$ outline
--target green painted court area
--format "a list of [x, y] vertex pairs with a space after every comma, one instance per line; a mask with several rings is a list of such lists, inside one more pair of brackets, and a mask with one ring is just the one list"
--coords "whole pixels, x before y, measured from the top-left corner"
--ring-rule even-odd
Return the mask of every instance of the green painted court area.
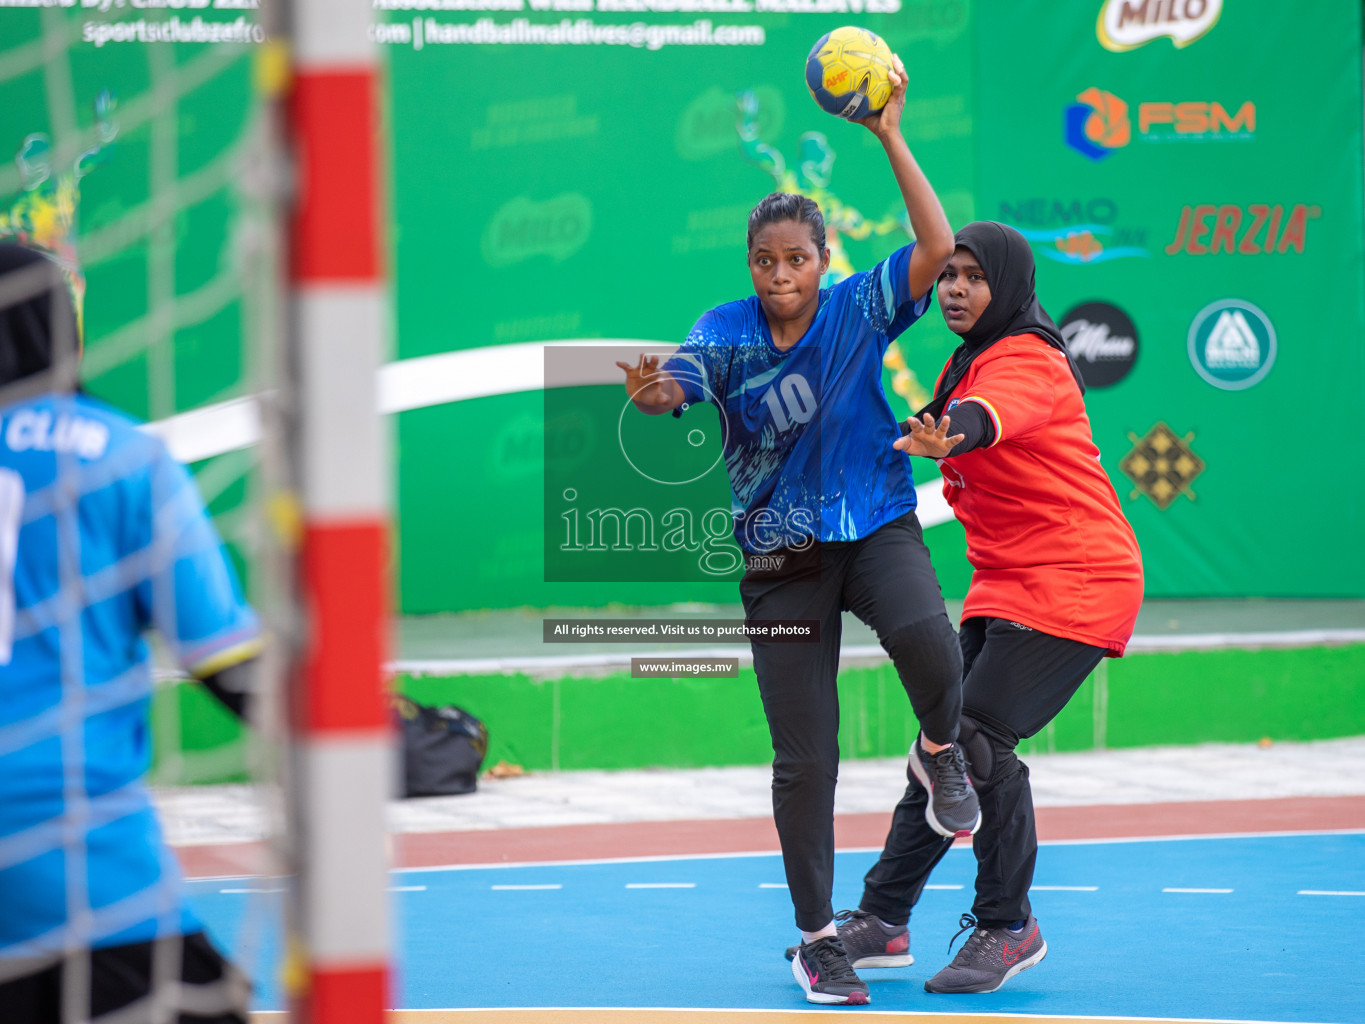
[[[544, 644], [543, 617], [739, 618], [738, 606], [691, 606], [661, 609], [519, 610], [402, 618], [396, 624], [395, 690], [426, 704], [456, 703], [486, 721], [491, 729], [487, 764], [505, 760], [531, 770], [615, 769], [763, 764], [771, 759], [771, 746], [745, 644], [705, 650], [741, 658], [739, 678], [637, 679], [630, 676], [629, 655], [667, 651], [686, 658], [700, 649], [681, 645]], [[1311, 740], [1365, 734], [1365, 704], [1358, 699], [1365, 672], [1365, 601], [1148, 601], [1127, 657], [1105, 661], [1055, 721], [1020, 747], [1023, 754], [1194, 743]], [[845, 757], [900, 757], [918, 728], [896, 675], [867, 627], [845, 615], [845, 665], [840, 675], [841, 747]], [[194, 686], [165, 691], [156, 723], [183, 735], [182, 758], [162, 758], [162, 779], [194, 782], [241, 779], [244, 742], [236, 724]]]
[[[504, 759], [533, 770], [614, 769], [767, 763], [772, 749], [752, 669], [741, 667], [739, 679], [640, 680], [625, 672], [540, 679], [525, 674], [399, 677], [400, 691], [424, 703], [455, 703], [499, 725], [490, 734], [489, 763]], [[1138, 654], [1102, 666], [1051, 725], [1021, 746], [1022, 754], [1185, 743], [1323, 739], [1360, 734], [1365, 728], [1365, 710], [1355, 698], [1365, 674], [1365, 644], [1268, 651], [1229, 650]], [[918, 729], [892, 665], [875, 667], [850, 667], [840, 673], [841, 747], [845, 757], [903, 756]]]

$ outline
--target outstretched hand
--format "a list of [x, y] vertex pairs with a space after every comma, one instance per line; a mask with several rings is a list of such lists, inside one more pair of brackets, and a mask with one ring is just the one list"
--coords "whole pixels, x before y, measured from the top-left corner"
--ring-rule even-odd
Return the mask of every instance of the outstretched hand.
[[634, 365], [616, 360], [616, 365], [625, 371], [625, 383], [628, 394], [637, 406], [643, 408], [671, 407], [673, 399], [670, 375], [658, 371], [659, 357], [641, 354], [638, 364]]
[[903, 63], [898, 55], [893, 54], [893, 68], [887, 75], [892, 87], [891, 95], [883, 108], [877, 113], [855, 121], [867, 128], [880, 138], [893, 133], [898, 133], [906, 96], [908, 77]]
[[932, 458], [945, 458], [953, 447], [965, 438], [965, 434], [947, 435], [951, 420], [949, 415], [944, 415], [936, 424], [932, 415], [926, 412], [920, 420], [912, 416], [906, 422], [910, 433], [896, 440], [892, 446], [910, 455]]

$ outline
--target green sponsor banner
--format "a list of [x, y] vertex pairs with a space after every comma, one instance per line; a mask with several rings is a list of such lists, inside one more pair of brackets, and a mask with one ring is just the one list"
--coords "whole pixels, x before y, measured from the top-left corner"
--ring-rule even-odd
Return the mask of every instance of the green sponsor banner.
[[[994, 0], [978, 3], [978, 214], [1015, 225], [1033, 241], [1041, 302], [1065, 327], [1083, 373], [1093, 382], [1086, 399], [1096, 441], [1144, 552], [1148, 596], [1345, 596], [1365, 593], [1365, 483], [1353, 468], [1365, 461], [1365, 437], [1358, 428], [1365, 375], [1361, 189], [1361, 7], [1345, 0], [1302, 7], [1242, 0], [1104, 0], [1059, 6], [1044, 0]], [[1307, 417], [1314, 437], [1291, 441], [1280, 432]]]
[[[752, 292], [745, 259], [746, 215], [765, 194], [777, 189], [804, 192], [819, 201], [829, 222], [835, 275], [866, 269], [910, 238], [902, 203], [880, 145], [869, 131], [821, 112], [806, 89], [803, 66], [814, 43], [832, 28], [857, 23], [882, 35], [907, 64], [911, 82], [903, 130], [957, 223], [973, 213], [972, 5], [966, 0], [872, 0], [864, 5], [790, 0], [461, 0], [460, 7], [391, 0], [384, 29], [390, 81], [399, 358], [507, 345], [507, 371], [456, 386], [482, 396], [403, 414], [398, 422], [402, 605], [410, 613], [498, 606], [734, 599], [738, 564], [716, 416], [645, 417], [629, 407], [617, 361], [680, 343], [703, 311]], [[900, 416], [922, 400], [955, 341], [936, 315], [911, 329], [888, 356], [884, 383]], [[540, 360], [528, 343], [597, 340], [613, 350], [575, 355], [607, 367], [591, 384], [519, 391], [512, 360]]]
[[[444, 394], [396, 417], [398, 606], [409, 613], [496, 607], [734, 599], [733, 579], [694, 570], [708, 540], [699, 514], [663, 597], [651, 574], [554, 560], [572, 488], [581, 511], [651, 508], [660, 545], [673, 504], [658, 496], [596, 493], [638, 442], [686, 461], [716, 452], [688, 441], [694, 422], [635, 420], [631, 439], [611, 432], [626, 395], [608, 376], [543, 392], [545, 341], [639, 353], [677, 344], [705, 309], [751, 292], [744, 259], [746, 213], [776, 187], [812, 195], [830, 219], [834, 274], [866, 269], [909, 237], [896, 188], [874, 137], [817, 109], [802, 79], [806, 55], [819, 36], [845, 23], [876, 30], [907, 62], [911, 87], [902, 129], [957, 226], [981, 216], [1014, 224], [1033, 241], [1041, 300], [1062, 326], [1090, 384], [1087, 402], [1101, 456], [1143, 546], [1150, 595], [1360, 595], [1365, 589], [1359, 416], [1365, 369], [1361, 186], [1361, 8], [1348, 0], [1325, 0], [1304, 11], [1267, 0], [1089, 0], [1067, 5], [1021, 0], [375, 0], [375, 37], [384, 62], [396, 358], [487, 354], [457, 367]], [[0, 6], [0, 233], [46, 246], [84, 276], [87, 388], [149, 420], [243, 395], [254, 388], [251, 267], [242, 246], [251, 218], [240, 156], [255, 123], [251, 76], [258, 38], [250, 12], [214, 5], [193, 9]], [[920, 404], [956, 340], [933, 310], [888, 352], [883, 383], [898, 415]], [[226, 534], [233, 537], [252, 455], [235, 451], [196, 467]], [[961, 529], [951, 523], [928, 534], [949, 596], [965, 589]], [[683, 502], [696, 513], [729, 506], [721, 465]], [[1306, 415], [1325, 428], [1302, 440], [1284, 426]]]
[[145, 11], [86, 1], [25, 10], [0, 6], [0, 235], [48, 251], [68, 269], [77, 293], [86, 296], [84, 377], [86, 388], [140, 418], [156, 419], [241, 393], [248, 342], [242, 327], [244, 284], [237, 233], [241, 226], [240, 157], [252, 124], [251, 60], [261, 30], [243, 12], [204, 5], [192, 14]]
[[[166, 6], [68, 0], [62, 3], [0, 4], [0, 238], [45, 250], [62, 264], [84, 312], [83, 386], [88, 392], [141, 419], [155, 420], [248, 393], [257, 347], [250, 325], [252, 284], [243, 242], [246, 222], [241, 159], [255, 121], [250, 60], [264, 38], [252, 11], [225, 1]], [[254, 456], [248, 451], [230, 451], [196, 465], [199, 485], [234, 555], [241, 555], [242, 509]]]

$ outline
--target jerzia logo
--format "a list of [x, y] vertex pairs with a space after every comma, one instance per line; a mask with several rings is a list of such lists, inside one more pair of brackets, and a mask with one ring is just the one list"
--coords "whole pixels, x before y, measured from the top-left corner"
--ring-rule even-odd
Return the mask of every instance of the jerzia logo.
[[1188, 334], [1188, 354], [1194, 369], [1205, 381], [1223, 390], [1241, 390], [1252, 386], [1265, 377], [1273, 366], [1277, 344], [1274, 328], [1266, 314], [1249, 302], [1230, 299], [1209, 304], [1195, 316]]
[[[1162, 101], [1142, 101], [1137, 107], [1137, 139], [1142, 142], [1162, 142], [1251, 141], [1255, 135], [1257, 111], [1254, 102], [1248, 101], [1229, 107], [1218, 101]], [[1091, 87], [1080, 93], [1075, 102], [1064, 109], [1064, 140], [1069, 147], [1095, 161], [1103, 160], [1116, 149], [1126, 147], [1134, 137], [1127, 101], [1096, 87]]]
[[1097, 37], [1102, 46], [1116, 52], [1131, 50], [1161, 37], [1169, 37], [1177, 49], [1190, 45], [1213, 28], [1222, 12], [1222, 0], [1105, 0], [1098, 17], [1096, 27]]
[[1091, 86], [1077, 96], [1077, 102], [1066, 107], [1064, 113], [1064, 134], [1067, 145], [1088, 158], [1098, 161], [1108, 156], [1114, 149], [1126, 146], [1130, 142], [1131, 130], [1126, 102], [1110, 93]]
[[1164, 251], [1170, 256], [1182, 252], [1197, 255], [1225, 252], [1246, 255], [1270, 253], [1304, 252], [1308, 222], [1321, 216], [1321, 208], [1315, 205], [1295, 204], [1286, 218], [1283, 205], [1250, 204], [1245, 209], [1232, 205], [1207, 205], [1185, 206], [1182, 210], [1174, 238]]

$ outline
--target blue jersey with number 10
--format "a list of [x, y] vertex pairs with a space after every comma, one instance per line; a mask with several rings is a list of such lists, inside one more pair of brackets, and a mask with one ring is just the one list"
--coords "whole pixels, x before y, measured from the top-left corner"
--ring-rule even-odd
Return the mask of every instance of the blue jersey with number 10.
[[853, 275], [821, 293], [818, 310], [810, 327], [795, 345], [783, 352], [776, 348], [758, 296], [720, 305], [700, 317], [684, 344], [663, 366], [683, 387], [685, 408], [704, 401], [719, 407], [738, 546], [756, 554], [819, 541], [857, 541], [917, 506], [908, 457], [891, 447], [901, 433], [882, 389], [882, 360], [888, 344], [927, 310], [929, 294], [915, 301], [909, 293], [908, 270], [913, 243], [896, 251], [868, 272]]

